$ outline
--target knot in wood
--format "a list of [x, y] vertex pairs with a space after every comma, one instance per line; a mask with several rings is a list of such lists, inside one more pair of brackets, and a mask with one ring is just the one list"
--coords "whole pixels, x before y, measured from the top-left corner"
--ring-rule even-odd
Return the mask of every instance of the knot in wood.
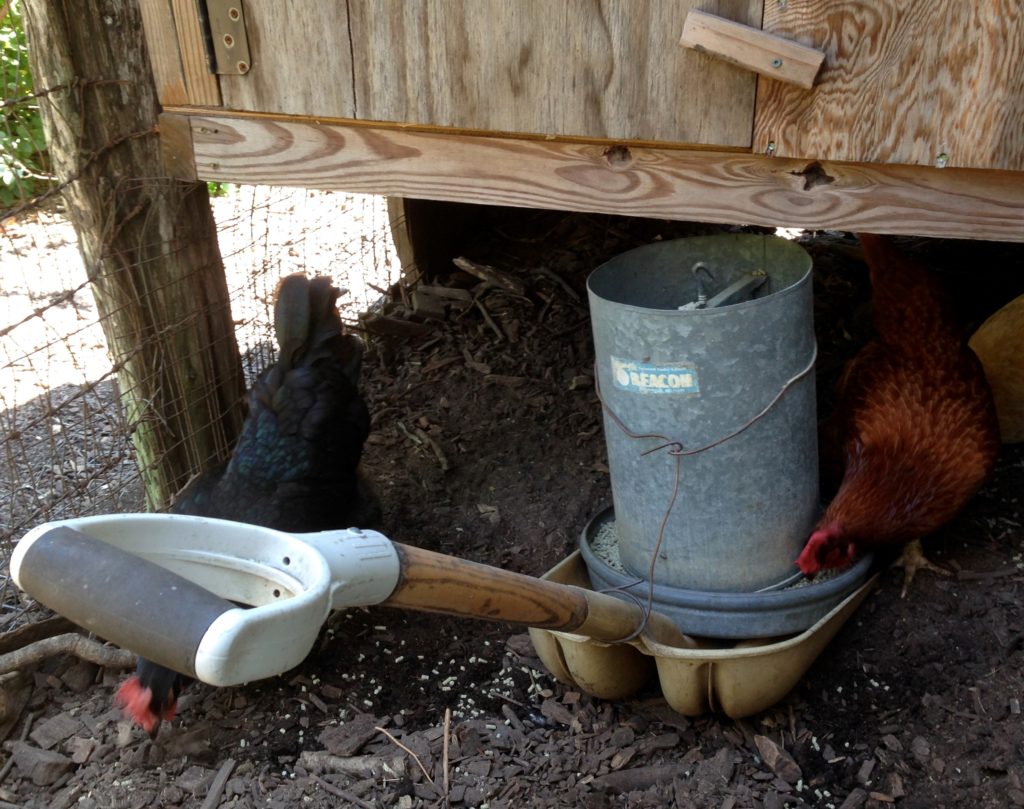
[[608, 167], [614, 170], [624, 170], [629, 168], [634, 162], [634, 158], [629, 147], [622, 145], [615, 145], [609, 147], [604, 151], [603, 156]]

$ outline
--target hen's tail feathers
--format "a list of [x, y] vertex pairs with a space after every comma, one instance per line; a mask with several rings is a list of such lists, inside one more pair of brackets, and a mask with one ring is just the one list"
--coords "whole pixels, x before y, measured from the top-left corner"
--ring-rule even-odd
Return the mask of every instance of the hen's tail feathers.
[[363, 351], [361, 340], [353, 336], [342, 334], [342, 324], [335, 303], [340, 294], [327, 276], [319, 276], [309, 279], [301, 272], [283, 278], [278, 287], [274, 310], [275, 333], [280, 349], [280, 362], [284, 370], [304, 365], [310, 365], [322, 357], [333, 355], [346, 375], [355, 385], [358, 381]]
[[136, 673], [122, 684], [115, 696], [115, 705], [122, 708], [126, 717], [142, 727], [152, 739], [155, 738], [163, 721], [172, 721], [177, 709], [177, 699], [184, 685], [184, 679], [177, 673], [139, 657]]
[[965, 337], [962, 324], [956, 314], [953, 302], [936, 273], [916, 258], [906, 253], [887, 236], [863, 233], [857, 235], [864, 249], [865, 259], [870, 271], [872, 288], [872, 301], [876, 331], [883, 340], [894, 345], [932, 344], [932, 341], [960, 341]]

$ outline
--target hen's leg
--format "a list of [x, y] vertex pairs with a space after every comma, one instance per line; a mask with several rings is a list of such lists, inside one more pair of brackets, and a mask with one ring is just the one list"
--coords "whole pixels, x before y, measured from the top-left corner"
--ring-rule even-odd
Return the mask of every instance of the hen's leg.
[[917, 539], [905, 545], [902, 555], [892, 566], [901, 567], [905, 570], [904, 584], [901, 593], [901, 598], [906, 598], [909, 586], [918, 570], [925, 569], [944, 576], [949, 576], [951, 572], [931, 562], [924, 556], [921, 541]]

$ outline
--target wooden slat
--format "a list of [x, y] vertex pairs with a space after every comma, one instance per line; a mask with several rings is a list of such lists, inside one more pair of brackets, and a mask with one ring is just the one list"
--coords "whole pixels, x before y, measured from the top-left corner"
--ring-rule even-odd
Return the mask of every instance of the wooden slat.
[[[226, 105], [231, 109], [520, 133], [693, 143], [750, 148], [755, 75], [677, 46], [687, 12], [696, 0], [360, 0], [304, 4], [256, 3], [246, 4], [246, 22], [254, 64], [249, 76], [221, 79]], [[760, 26], [762, 0], [713, 0], [700, 4], [738, 21]]]
[[680, 41], [681, 45], [732, 63], [773, 79], [793, 84], [808, 89], [812, 87], [825, 56], [824, 52], [731, 20], [692, 9], [687, 16]]
[[203, 180], [285, 185], [426, 198], [705, 221], [1024, 241], [1024, 183], [1018, 173], [809, 162], [748, 155], [445, 134], [379, 126], [323, 124], [264, 116], [257, 118], [218, 116], [192, 119], [197, 174]]
[[160, 103], [164, 105], [181, 105], [191, 103], [186, 88], [171, 0], [140, 0], [140, 7], [149, 56]]
[[194, 183], [197, 179], [195, 168], [191, 127], [187, 117], [163, 113], [158, 116], [158, 127], [160, 139], [162, 165], [167, 176]]
[[171, 0], [175, 21], [179, 49], [187, 92], [192, 105], [216, 107], [221, 106], [221, 95], [216, 76], [209, 72], [201, 27], [196, 8], [196, 0]]
[[948, 3], [929, 0], [804, 0], [786, 3], [766, 2], [764, 29], [826, 49], [826, 64], [812, 93], [773, 82], [759, 83], [754, 149], [762, 153], [773, 147], [776, 155], [852, 161], [1024, 170], [1024, 6], [1017, 0]]

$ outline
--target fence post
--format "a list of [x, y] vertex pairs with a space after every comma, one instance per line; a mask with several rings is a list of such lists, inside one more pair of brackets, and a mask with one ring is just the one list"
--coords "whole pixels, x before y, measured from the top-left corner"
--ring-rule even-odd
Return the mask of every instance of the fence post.
[[194, 472], [226, 454], [241, 425], [244, 386], [214, 222], [205, 185], [168, 178], [162, 167], [157, 126], [158, 105], [137, 0], [106, 0], [102, 3], [73, 0], [22, 0], [31, 64], [37, 91], [49, 89], [39, 98], [51, 159], [93, 289], [151, 509], [162, 509]]

